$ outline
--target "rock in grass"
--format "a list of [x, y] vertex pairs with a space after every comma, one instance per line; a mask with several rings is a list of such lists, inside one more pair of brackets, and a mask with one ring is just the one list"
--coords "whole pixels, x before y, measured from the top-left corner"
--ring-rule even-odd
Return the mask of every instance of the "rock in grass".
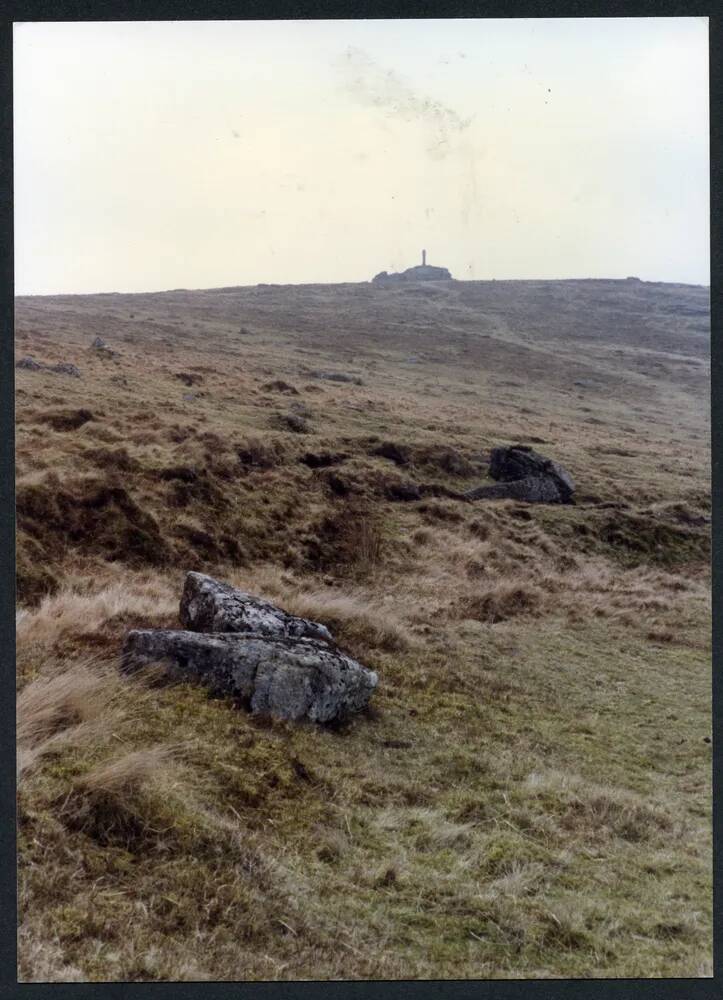
[[179, 679], [197, 679], [217, 694], [229, 695], [249, 703], [254, 714], [289, 720], [309, 719], [320, 724], [340, 720], [365, 708], [378, 682], [377, 675], [346, 655], [322, 642], [307, 638], [277, 638], [256, 634], [221, 633], [209, 634], [177, 630], [135, 630], [128, 633], [122, 653], [122, 669], [128, 673], [150, 663], [165, 662], [169, 664], [171, 675]]
[[21, 358], [16, 364], [15, 367], [19, 369], [35, 371], [45, 370], [46, 366], [29, 356]]
[[68, 362], [62, 362], [48, 367], [48, 370], [54, 373], [67, 375], [78, 378], [81, 377], [81, 373], [77, 366]]
[[33, 371], [47, 371], [58, 374], [70, 375], [74, 377], [81, 377], [80, 371], [74, 364], [65, 362], [58, 363], [54, 365], [49, 365], [45, 363], [39, 362], [32, 357], [28, 356], [20, 359], [15, 366], [17, 369]]
[[246, 632], [281, 638], [293, 638], [306, 637], [326, 642], [333, 642], [331, 634], [325, 626], [319, 623], [291, 615], [271, 603], [250, 595], [201, 573], [188, 572], [180, 604], [180, 621], [184, 627], [196, 632], [220, 632], [237, 633]]
[[575, 482], [564, 467], [540, 454], [528, 446], [516, 445], [515, 446], [494, 448], [491, 453], [489, 474], [494, 479], [504, 482], [521, 480], [533, 476], [553, 479], [559, 490], [561, 502], [568, 502], [575, 490]]
[[542, 476], [529, 476], [519, 480], [479, 486], [468, 491], [463, 495], [467, 500], [492, 499], [512, 499], [530, 503], [562, 503], [559, 488], [552, 479]]
[[498, 484], [479, 486], [465, 493], [466, 499], [515, 499], [530, 503], [572, 503], [575, 484], [567, 470], [557, 463], [539, 454], [528, 446], [517, 446], [494, 448], [491, 453], [489, 473], [492, 478], [498, 480]]

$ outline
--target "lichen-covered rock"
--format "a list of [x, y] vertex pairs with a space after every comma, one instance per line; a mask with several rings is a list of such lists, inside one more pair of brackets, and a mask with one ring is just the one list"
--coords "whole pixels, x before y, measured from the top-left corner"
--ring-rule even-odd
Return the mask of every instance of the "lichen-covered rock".
[[575, 483], [566, 469], [557, 463], [536, 452], [528, 446], [522, 445], [494, 448], [491, 453], [489, 473], [492, 478], [505, 483], [535, 477], [547, 477], [556, 482], [560, 496], [559, 502], [568, 502], [575, 490]]
[[65, 362], [61, 362], [54, 365], [50, 365], [40, 362], [29, 356], [21, 358], [16, 364], [15, 367], [22, 370], [41, 371], [47, 371], [58, 374], [70, 375], [74, 377], [81, 377], [80, 370], [73, 364]]
[[528, 476], [519, 480], [479, 486], [468, 491], [463, 495], [467, 500], [490, 499], [513, 499], [531, 503], [563, 503], [558, 485], [553, 479], [545, 476]]
[[197, 572], [188, 572], [180, 604], [180, 621], [184, 627], [196, 632], [220, 632], [237, 633], [246, 632], [277, 637], [307, 637], [326, 642], [333, 642], [331, 632], [322, 624], [288, 614], [277, 606]]
[[509, 446], [492, 449], [489, 473], [493, 479], [500, 480], [496, 485], [482, 485], [467, 491], [464, 495], [468, 500], [487, 499], [515, 499], [530, 503], [572, 503], [575, 486], [573, 479], [564, 467], [541, 455], [526, 445]]
[[513, 499], [531, 503], [573, 503], [575, 484], [567, 470], [557, 463], [539, 454], [527, 445], [494, 448], [491, 453], [489, 475], [500, 482], [493, 485], [482, 485], [467, 491], [464, 495], [468, 500], [487, 499]]
[[22, 357], [16, 364], [15, 367], [19, 369], [37, 371], [43, 370], [47, 367], [30, 356]]
[[178, 679], [197, 679], [217, 694], [229, 695], [247, 702], [254, 713], [279, 719], [296, 720], [307, 718], [314, 722], [325, 723], [342, 719], [366, 707], [378, 681], [377, 675], [348, 656], [322, 642], [307, 638], [282, 638], [256, 634], [223, 633], [207, 634], [177, 630], [133, 630], [127, 635], [122, 654], [122, 670], [131, 672], [151, 663], [167, 662], [171, 675]]
[[62, 362], [48, 367], [48, 370], [54, 373], [67, 375], [78, 378], [81, 377], [81, 373], [77, 366], [68, 362]]

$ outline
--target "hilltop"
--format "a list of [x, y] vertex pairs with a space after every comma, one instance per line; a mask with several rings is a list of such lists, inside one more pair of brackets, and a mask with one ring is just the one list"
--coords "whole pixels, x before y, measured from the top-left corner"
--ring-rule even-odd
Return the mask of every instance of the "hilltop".
[[[27, 979], [502, 978], [524, 976], [697, 976], [711, 969], [709, 292], [697, 286], [604, 280], [463, 282], [449, 280], [23, 297], [16, 300], [16, 354], [46, 367], [17, 369], [18, 652], [21, 724], [21, 977]], [[380, 676], [371, 709], [340, 729], [263, 722], [194, 686], [123, 681], [117, 675], [117, 654], [127, 629], [176, 625], [180, 587], [188, 569], [211, 574], [331, 627], [346, 649]], [[574, 506], [459, 500], [459, 493], [486, 482], [492, 446], [529, 444], [569, 469], [578, 487]]]

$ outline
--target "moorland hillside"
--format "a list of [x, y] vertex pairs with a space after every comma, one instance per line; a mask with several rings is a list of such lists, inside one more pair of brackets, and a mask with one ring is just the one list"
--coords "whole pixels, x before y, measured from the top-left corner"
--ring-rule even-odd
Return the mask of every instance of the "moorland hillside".
[[[711, 972], [709, 290], [630, 279], [275, 286], [16, 299], [19, 746], [22, 979], [130, 979], [469, 978], [537, 976], [697, 976]], [[344, 649], [380, 676], [370, 709], [337, 728], [263, 721], [191, 684], [167, 684], [157, 672], [130, 679], [117, 673], [118, 651], [129, 628], [178, 627], [178, 598], [189, 569], [211, 574], [330, 627]], [[577, 484], [574, 505], [463, 499], [468, 489], [488, 483], [491, 447], [528, 444], [567, 468]]]

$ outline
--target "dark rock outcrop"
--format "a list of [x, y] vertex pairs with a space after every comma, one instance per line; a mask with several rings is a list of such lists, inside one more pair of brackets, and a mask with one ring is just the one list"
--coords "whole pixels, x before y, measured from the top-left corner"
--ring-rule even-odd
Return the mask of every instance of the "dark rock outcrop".
[[466, 499], [514, 499], [532, 503], [572, 503], [575, 486], [573, 479], [564, 467], [536, 452], [528, 446], [517, 445], [509, 447], [501, 447], [492, 449], [489, 473], [492, 478], [498, 480], [498, 484], [479, 486], [465, 493]]
[[128, 673], [150, 663], [168, 662], [172, 675], [179, 679], [198, 679], [216, 693], [234, 697], [249, 703], [255, 714], [290, 720], [309, 719], [320, 724], [342, 719], [365, 707], [378, 682], [377, 675], [335, 648], [311, 638], [272, 638], [267, 635], [227, 633], [207, 634], [177, 630], [135, 630], [128, 633], [122, 653], [122, 669]]
[[451, 280], [452, 276], [447, 268], [428, 265], [424, 264], [411, 267], [402, 272], [389, 273], [385, 271], [380, 272], [372, 279], [372, 283], [381, 284], [393, 284], [414, 281], [426, 281]]
[[271, 603], [250, 595], [201, 573], [188, 572], [180, 604], [180, 622], [186, 628], [195, 632], [232, 633], [252, 633], [280, 638], [296, 638], [305, 637], [329, 643], [333, 642], [331, 634], [325, 626], [319, 623], [291, 615]]

